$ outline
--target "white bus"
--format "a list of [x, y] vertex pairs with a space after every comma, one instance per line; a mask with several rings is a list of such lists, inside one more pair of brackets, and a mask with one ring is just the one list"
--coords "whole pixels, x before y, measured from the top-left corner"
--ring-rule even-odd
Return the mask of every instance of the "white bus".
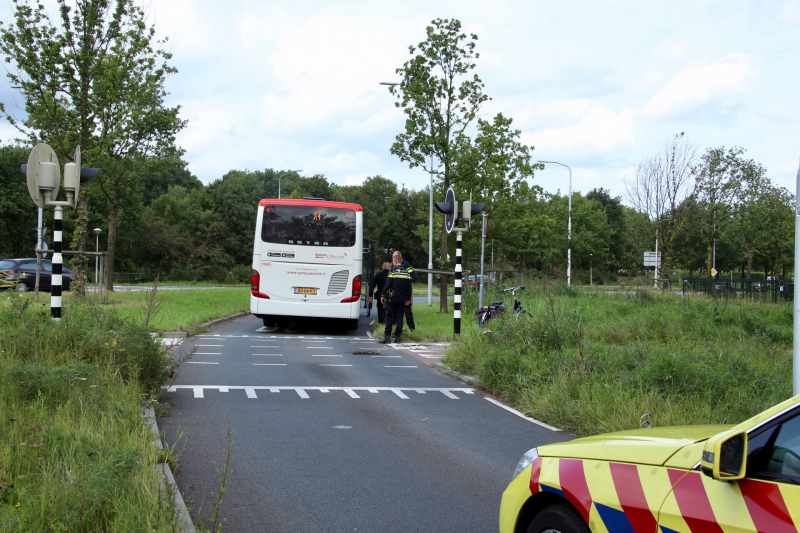
[[264, 199], [259, 202], [255, 232], [252, 267], [250, 309], [252, 314], [262, 319], [265, 326], [280, 326], [311, 319], [338, 319], [346, 321], [344, 326], [353, 330], [357, 328], [360, 309], [363, 251], [363, 215], [361, 205], [315, 199]]

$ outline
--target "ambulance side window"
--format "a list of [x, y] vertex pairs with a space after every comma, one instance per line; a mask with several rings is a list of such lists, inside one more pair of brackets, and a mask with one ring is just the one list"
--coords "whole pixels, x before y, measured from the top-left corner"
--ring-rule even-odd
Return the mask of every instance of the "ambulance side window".
[[792, 417], [785, 419], [750, 439], [748, 443], [748, 477], [788, 483], [800, 484], [800, 417], [795, 413]]

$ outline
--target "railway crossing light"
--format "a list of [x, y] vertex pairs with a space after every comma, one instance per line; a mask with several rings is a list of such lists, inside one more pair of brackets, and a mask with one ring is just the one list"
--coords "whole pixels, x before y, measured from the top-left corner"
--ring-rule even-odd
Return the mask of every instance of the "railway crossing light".
[[80, 166], [81, 160], [80, 146], [76, 147], [73, 162], [64, 166], [64, 186], [66, 201], [56, 201], [61, 180], [58, 158], [52, 148], [48, 144], [38, 143], [31, 152], [26, 165], [21, 165], [21, 170], [26, 177], [29, 193], [35, 205], [41, 209], [54, 206], [54, 220], [51, 295], [51, 318], [57, 322], [61, 317], [62, 273], [62, 229], [63, 207], [75, 208], [79, 196], [80, 184], [90, 180], [100, 171], [96, 168], [85, 168]]

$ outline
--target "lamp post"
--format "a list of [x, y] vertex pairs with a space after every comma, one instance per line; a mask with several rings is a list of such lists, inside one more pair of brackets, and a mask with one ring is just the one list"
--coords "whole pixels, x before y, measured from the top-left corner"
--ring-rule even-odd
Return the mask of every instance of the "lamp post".
[[555, 164], [568, 168], [569, 172], [569, 197], [568, 220], [568, 239], [569, 243], [568, 246], [568, 286], [571, 286], [571, 212], [572, 196], [571, 173], [571, 168], [565, 164], [553, 161], [537, 161], [538, 163]]
[[281, 179], [282, 177], [291, 173], [297, 173], [302, 171], [302, 169], [298, 169], [300, 170], [290, 170], [283, 173], [279, 175], [278, 180], [279, 178], [279, 192], [278, 197], [280, 200], [281, 196]]
[[[103, 231], [99, 228], [93, 228], [93, 232], [96, 236], [96, 254], [99, 250], [99, 234]], [[98, 261], [99, 257], [95, 255], [95, 284], [98, 285]]]
[[[433, 196], [433, 155], [431, 155], [430, 179], [429, 184], [429, 191], [430, 195], [429, 200], [429, 256], [428, 269], [433, 270], [433, 207], [434, 203]], [[429, 272], [428, 275], [428, 307], [432, 307], [433, 303], [433, 273]], [[392, 87], [401, 84], [398, 82], [380, 82], [381, 85]]]

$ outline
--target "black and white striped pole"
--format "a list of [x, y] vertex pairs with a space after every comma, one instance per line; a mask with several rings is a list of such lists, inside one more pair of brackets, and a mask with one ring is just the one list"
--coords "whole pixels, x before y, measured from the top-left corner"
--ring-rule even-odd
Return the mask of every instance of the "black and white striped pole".
[[462, 302], [462, 254], [463, 228], [454, 228], [457, 233], [456, 248], [455, 279], [454, 306], [454, 334], [459, 335], [461, 331], [461, 316], [462, 310], [461, 306]]
[[38, 208], [55, 207], [54, 222], [51, 291], [51, 319], [58, 322], [61, 317], [62, 283], [63, 277], [62, 234], [63, 207], [75, 207], [79, 195], [80, 183], [88, 181], [98, 173], [99, 169], [81, 167], [81, 155], [79, 146], [75, 149], [74, 161], [64, 165], [64, 185], [66, 201], [56, 200], [61, 182], [60, 170], [56, 154], [49, 145], [42, 143], [36, 145], [30, 153], [27, 165], [22, 165], [21, 169], [26, 176], [29, 193]]
[[51, 291], [51, 318], [54, 320], [60, 320], [61, 316], [62, 298], [62, 275], [63, 271], [62, 240], [62, 228], [63, 210], [62, 206], [56, 205], [54, 212], [53, 251], [52, 262]]

